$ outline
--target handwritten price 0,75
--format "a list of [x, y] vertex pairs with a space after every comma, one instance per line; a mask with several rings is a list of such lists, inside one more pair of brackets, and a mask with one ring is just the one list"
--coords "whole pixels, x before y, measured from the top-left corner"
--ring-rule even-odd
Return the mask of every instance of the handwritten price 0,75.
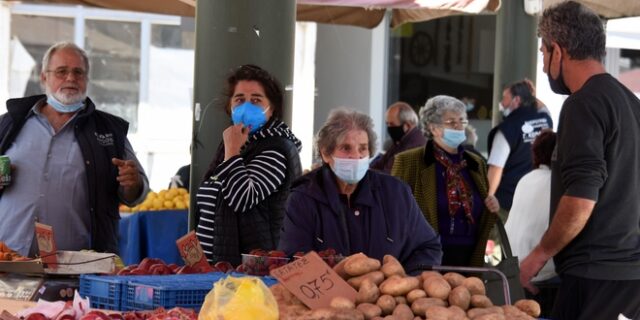
[[327, 269], [326, 272], [315, 279], [311, 281], [309, 281], [305, 284], [300, 285], [299, 289], [304, 295], [310, 299], [319, 299], [322, 294], [323, 296], [326, 292], [334, 287], [334, 283], [329, 277], [329, 272]]

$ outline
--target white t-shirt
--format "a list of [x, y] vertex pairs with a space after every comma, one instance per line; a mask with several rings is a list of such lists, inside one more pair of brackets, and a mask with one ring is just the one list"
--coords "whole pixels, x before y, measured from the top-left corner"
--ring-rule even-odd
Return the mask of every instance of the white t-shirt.
[[510, 147], [508, 142], [502, 132], [499, 129], [494, 136], [491, 150], [489, 150], [489, 155], [488, 164], [491, 165], [502, 168], [504, 168], [510, 153]]
[[[537, 169], [533, 170], [521, 178], [515, 190], [513, 202], [505, 227], [510, 243], [513, 255], [518, 257], [521, 262], [533, 249], [539, 242], [549, 225], [550, 197], [551, 171], [548, 166], [542, 165]], [[556, 276], [553, 259], [550, 259], [532, 281], [537, 282], [546, 280]]]

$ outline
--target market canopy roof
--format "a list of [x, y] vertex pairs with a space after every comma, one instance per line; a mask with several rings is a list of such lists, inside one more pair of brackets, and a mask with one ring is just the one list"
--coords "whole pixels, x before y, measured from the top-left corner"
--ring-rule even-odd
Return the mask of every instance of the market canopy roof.
[[[391, 10], [391, 26], [394, 27], [409, 22], [424, 21], [451, 15], [464, 14], [495, 13], [500, 7], [500, 0], [297, 0], [297, 21], [311, 21], [323, 23], [351, 25], [372, 28], [378, 25], [383, 18], [386, 10]], [[196, 0], [25, 0], [21, 2], [50, 4], [54, 3], [82, 5], [94, 7], [193, 17], [195, 13]], [[623, 17], [640, 16], [640, 0], [576, 0], [591, 8], [603, 17], [610, 19]], [[565, 0], [543, 0], [544, 8]], [[523, 0], [509, 0], [513, 1], [525, 1]]]

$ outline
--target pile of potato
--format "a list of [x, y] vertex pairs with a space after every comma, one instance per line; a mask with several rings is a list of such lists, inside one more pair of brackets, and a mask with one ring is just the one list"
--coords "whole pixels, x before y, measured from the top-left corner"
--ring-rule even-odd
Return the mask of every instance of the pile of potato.
[[534, 319], [540, 315], [540, 306], [534, 300], [519, 300], [513, 305], [495, 306], [486, 295], [485, 287], [483, 281], [476, 277], [466, 277], [458, 273], [450, 272], [443, 275], [434, 271], [424, 271], [420, 276], [408, 276], [399, 261], [390, 255], [385, 256], [382, 263], [363, 254], [359, 253], [346, 258], [333, 268], [336, 272], [358, 291], [355, 303], [345, 297], [336, 297], [331, 302], [331, 307], [318, 309], [311, 311], [281, 284], [273, 285], [271, 289], [278, 303], [281, 319], [306, 319], [310, 320], [339, 319], [382, 319], [415, 320], [419, 319], [450, 320], [468, 319], [477, 320], [527, 319]]

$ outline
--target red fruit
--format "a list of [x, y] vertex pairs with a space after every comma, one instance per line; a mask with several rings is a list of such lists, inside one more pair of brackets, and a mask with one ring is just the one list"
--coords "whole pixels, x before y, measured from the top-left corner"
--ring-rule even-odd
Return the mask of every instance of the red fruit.
[[269, 251], [268, 254], [269, 257], [286, 257], [286, 255], [283, 251], [277, 250], [271, 250], [273, 251]]
[[31, 313], [33, 314], [29, 314], [25, 319], [26, 320], [47, 320], [47, 316], [46, 318], [42, 313]]
[[192, 274], [197, 273], [197, 270], [190, 266], [186, 265], [181, 267], [176, 271], [176, 274]]
[[219, 261], [213, 266], [222, 272], [227, 273], [225, 272], [231, 271], [234, 269], [230, 262], [224, 261]]
[[249, 254], [259, 256], [267, 256], [268, 254], [265, 250], [261, 249], [252, 249]]
[[148, 275], [148, 270], [144, 270], [139, 268], [135, 268], [129, 272], [129, 275]]
[[293, 256], [295, 258], [300, 258], [304, 256], [305, 254], [304, 252], [300, 251], [296, 252]]
[[167, 266], [171, 269], [172, 273], [174, 273], [178, 270], [179, 266], [177, 264], [173, 263], [172, 263]]
[[337, 254], [335, 249], [331, 248], [329, 248], [323, 251], [320, 251], [326, 256], [332, 256]]
[[152, 258], [145, 258], [139, 263], [138, 268], [146, 271], [147, 270], [153, 265], [156, 264], [165, 264], [165, 263], [162, 259]]
[[219, 270], [213, 268], [213, 267], [208, 264], [204, 264], [196, 266], [195, 267], [196, 273], [207, 273], [217, 271]]
[[241, 264], [237, 266], [235, 270], [237, 272], [244, 273], [245, 271], [245, 266], [242, 264]]

